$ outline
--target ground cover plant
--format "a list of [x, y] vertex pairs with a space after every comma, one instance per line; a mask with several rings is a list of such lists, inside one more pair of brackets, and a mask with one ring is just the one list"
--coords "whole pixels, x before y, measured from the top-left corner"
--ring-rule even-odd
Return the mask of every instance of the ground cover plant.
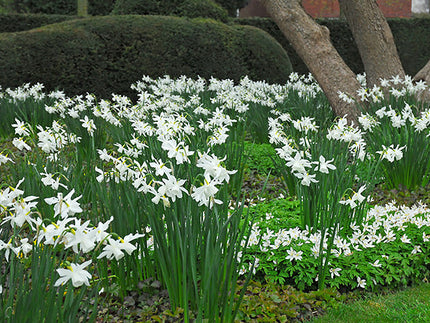
[[425, 322], [430, 319], [429, 306], [429, 298], [430, 284], [423, 284], [406, 289], [394, 294], [390, 293], [383, 295], [374, 295], [368, 296], [361, 300], [353, 303], [343, 305], [336, 309], [330, 310], [328, 314], [319, 318], [312, 320], [312, 322], [361, 322], [366, 321], [389, 322], [397, 321], [408, 322]]
[[[361, 116], [359, 125], [347, 124], [344, 118], [335, 119], [321, 91], [311, 77], [292, 74], [285, 85], [275, 85], [243, 79], [236, 85], [230, 80], [145, 77], [131, 86], [137, 93], [138, 101], [114, 94], [107, 100], [90, 94], [67, 97], [60, 91], [45, 93], [40, 83], [0, 91], [1, 181], [0, 195], [1, 215], [0, 252], [3, 256], [0, 280], [0, 312], [6, 322], [25, 321], [30, 314], [49, 321], [120, 319], [120, 314], [105, 310], [107, 306], [129, 309], [122, 315], [141, 320], [201, 321], [272, 320], [276, 317], [304, 319], [335, 305], [342, 297], [337, 291], [378, 290], [387, 286], [396, 287], [427, 280], [429, 275], [430, 212], [426, 205], [415, 201], [410, 205], [372, 203], [372, 193], [399, 185], [412, 191], [428, 183], [428, 162], [425, 151], [429, 140], [429, 111], [414, 99], [414, 94], [428, 89], [407, 79], [386, 80], [385, 86], [397, 84], [389, 97], [380, 89], [363, 89], [363, 96], [374, 103]], [[411, 169], [421, 169], [422, 181], [409, 181]], [[34, 298], [39, 298], [44, 306], [31, 305]], [[258, 110], [268, 118], [257, 119]], [[263, 184], [250, 186], [257, 179]], [[399, 175], [404, 168], [406, 176]]]

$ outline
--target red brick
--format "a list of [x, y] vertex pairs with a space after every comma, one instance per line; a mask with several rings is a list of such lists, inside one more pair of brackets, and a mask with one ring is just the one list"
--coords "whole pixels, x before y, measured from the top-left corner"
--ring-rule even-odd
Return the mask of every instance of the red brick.
[[377, 2], [381, 10], [387, 18], [388, 17], [410, 17], [411, 15], [411, 0], [378, 0]]
[[[302, 5], [308, 14], [315, 18], [330, 17], [339, 17], [339, 7], [338, 0], [302, 0]], [[376, 0], [381, 10], [386, 17], [411, 17], [411, 0]], [[261, 16], [269, 16], [261, 5], [258, 0], [251, 0], [247, 6], [240, 10], [240, 17]]]
[[302, 5], [308, 14], [315, 18], [324, 17], [339, 17], [339, 5], [337, 0], [303, 0]]

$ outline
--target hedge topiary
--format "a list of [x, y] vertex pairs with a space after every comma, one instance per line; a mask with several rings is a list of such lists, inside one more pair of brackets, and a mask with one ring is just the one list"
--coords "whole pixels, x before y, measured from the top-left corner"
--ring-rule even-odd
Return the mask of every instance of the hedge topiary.
[[215, 0], [215, 2], [227, 10], [229, 15], [232, 17], [236, 17], [237, 13], [237, 10], [242, 8], [247, 4], [249, 0]]
[[430, 40], [430, 16], [419, 18], [402, 19], [398, 18], [388, 19], [388, 22], [392, 31], [400, 58], [406, 73], [413, 76], [425, 65], [430, 58], [430, 48], [429, 44]]
[[[19, 13], [34, 13], [45, 14], [68, 15], [77, 15], [77, 0], [11, 0], [7, 3], [7, 7], [12, 10]], [[93, 16], [102, 15], [108, 15], [112, 11], [115, 1], [116, 0], [88, 0], [88, 14]]]
[[226, 10], [211, 0], [184, 0], [172, 14], [178, 16], [182, 16], [192, 18], [203, 17], [210, 18], [221, 21], [226, 22], [228, 21], [228, 14]]
[[300, 74], [304, 74], [308, 72], [308, 70], [306, 66], [297, 54], [289, 42], [285, 37], [276, 24], [272, 19], [268, 18], [252, 17], [254, 18], [240, 18], [234, 19], [234, 23], [241, 25], [247, 25], [262, 29], [276, 39], [286, 51], [288, 55], [292, 65], [294, 71]]
[[116, 0], [113, 9], [111, 13], [115, 15], [128, 15], [132, 14], [147, 15], [167, 15], [175, 9], [182, 1], [180, 0], [167, 0], [163, 2], [156, 0]]
[[5, 32], [15, 32], [28, 30], [42, 26], [60, 22], [68, 20], [79, 19], [79, 16], [61, 15], [33, 14], [0, 14], [0, 33]]
[[224, 21], [224, 22], [228, 20], [228, 14], [226, 10], [212, 0], [117, 0], [111, 14], [118, 15], [128, 15], [132, 14], [145, 15], [166, 15], [183, 16], [191, 18], [201, 17], [208, 18]]
[[291, 66], [286, 52], [271, 36], [256, 28], [248, 26], [232, 26], [211, 20], [155, 16], [106, 16], [69, 21], [50, 25], [24, 32], [0, 34], [0, 65], [2, 69], [0, 76], [0, 84], [3, 88], [19, 86], [26, 82], [41, 82], [50, 90], [57, 88], [63, 89], [70, 95], [92, 92], [101, 97], [110, 97], [112, 92], [132, 96], [135, 92], [130, 90], [130, 85], [145, 75], [156, 77], [167, 75], [174, 77], [182, 76], [228, 78], [237, 81], [247, 74], [252, 79], [280, 83], [284, 82], [291, 71]]
[[[400, 58], [406, 73], [413, 76], [425, 65], [430, 57], [430, 46], [428, 46], [430, 35], [430, 18], [422, 17], [424, 18], [397, 18], [387, 19], [393, 34]], [[364, 69], [359, 53], [351, 32], [345, 20], [337, 19], [317, 19], [319, 23], [328, 27], [330, 31], [330, 35], [332, 43], [346, 63], [355, 73], [362, 73]], [[309, 73], [307, 67], [295, 52], [293, 48], [274, 22], [269, 18], [240, 18], [233, 21], [241, 25], [249, 25], [257, 27], [265, 31], [275, 38], [283, 47], [287, 52], [292, 64], [294, 71], [303, 74]]]
[[[352, 70], [356, 73], [360, 73], [363, 71], [363, 67], [359, 53], [354, 41], [352, 34], [345, 21], [341, 21], [333, 19], [322, 20], [322, 19], [317, 22], [328, 27], [330, 32], [331, 41], [341, 56]], [[307, 74], [309, 70], [301, 59], [296, 53], [292, 46], [279, 29], [275, 22], [269, 18], [241, 18], [235, 19], [235, 23], [242, 25], [250, 25], [261, 29], [267, 32], [277, 40], [287, 52], [292, 64], [294, 71], [300, 74]]]
[[94, 16], [96, 16], [109, 15], [113, 9], [113, 8], [115, 4], [115, 0], [89, 0], [88, 7], [88, 14]]

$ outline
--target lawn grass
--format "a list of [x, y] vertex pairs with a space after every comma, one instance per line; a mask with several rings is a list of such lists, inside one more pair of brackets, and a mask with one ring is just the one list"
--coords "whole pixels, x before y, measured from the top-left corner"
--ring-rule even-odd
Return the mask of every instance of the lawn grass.
[[339, 322], [423, 322], [430, 322], [430, 284], [424, 283], [421, 285], [406, 288], [408, 289], [383, 295], [364, 296], [364, 299], [347, 304], [341, 304], [338, 308], [328, 310], [326, 314], [320, 317], [314, 319], [309, 322], [318, 323], [328, 322], [332, 323]]

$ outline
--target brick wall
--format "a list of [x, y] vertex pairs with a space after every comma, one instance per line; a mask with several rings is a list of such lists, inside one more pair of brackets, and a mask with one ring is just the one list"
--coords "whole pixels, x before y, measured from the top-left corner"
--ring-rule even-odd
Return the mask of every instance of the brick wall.
[[[338, 0], [302, 0], [302, 4], [305, 10], [314, 18], [331, 17], [339, 17], [339, 7]], [[411, 17], [411, 0], [376, 0], [383, 13], [387, 17]], [[267, 13], [257, 0], [250, 0], [245, 8], [241, 9], [239, 16], [244, 17], [262, 16], [263, 17], [268, 16]]]
[[308, 14], [314, 17], [339, 17], [339, 5], [337, 0], [303, 0], [302, 5]]
[[377, 1], [380, 8], [386, 17], [410, 17], [411, 15], [411, 0], [380, 0], [378, 1]]

